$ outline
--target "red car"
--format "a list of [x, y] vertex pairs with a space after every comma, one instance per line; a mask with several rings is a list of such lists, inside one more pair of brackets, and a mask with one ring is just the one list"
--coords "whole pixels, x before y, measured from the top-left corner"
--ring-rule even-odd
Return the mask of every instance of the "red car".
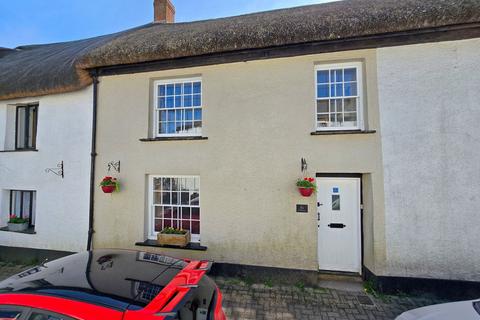
[[215, 283], [206, 275], [211, 266], [211, 262], [182, 260], [162, 255], [135, 251], [113, 250], [95, 250], [65, 257], [30, 269], [0, 282], [0, 320], [9, 319], [34, 320], [128, 320], [167, 319], [226, 320], [222, 307], [222, 295]]

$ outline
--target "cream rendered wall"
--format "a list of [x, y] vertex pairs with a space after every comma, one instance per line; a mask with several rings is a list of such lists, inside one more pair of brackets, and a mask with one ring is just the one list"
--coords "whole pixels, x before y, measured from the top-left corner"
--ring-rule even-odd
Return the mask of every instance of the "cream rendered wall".
[[[300, 158], [306, 157], [310, 175], [318, 173], [368, 173], [368, 208], [365, 212], [369, 222], [366, 232], [370, 234], [366, 248], [372, 251], [365, 255], [365, 263], [372, 271], [381, 270], [384, 260], [383, 207], [383, 182], [379, 134], [311, 136], [315, 120], [315, 95], [314, 68], [316, 64], [363, 60], [366, 69], [364, 82], [368, 92], [365, 98], [369, 129], [379, 129], [376, 83], [376, 58], [374, 50], [357, 51], [237, 63], [155, 72], [102, 77], [99, 85], [97, 182], [106, 174], [106, 163], [120, 159], [122, 192], [106, 196], [97, 187], [95, 195], [95, 224], [94, 247], [134, 248], [136, 242], [145, 240], [148, 209], [146, 187], [147, 175], [199, 175], [201, 179], [201, 243], [209, 248], [206, 252], [148, 248], [171, 255], [195, 258], [208, 258], [223, 262], [317, 270], [317, 239], [316, 198], [301, 198], [294, 185], [300, 174]], [[203, 134], [209, 140], [199, 141], [140, 142], [139, 139], [149, 137], [149, 117], [153, 80], [161, 78], [199, 76], [203, 79]], [[310, 214], [301, 215], [294, 212], [296, 203], [309, 203]]]
[[[70, 251], [80, 251], [86, 249], [88, 226], [91, 130], [92, 118], [92, 102], [93, 92], [91, 87], [77, 92], [14, 100], [0, 101], [0, 147], [11, 145], [7, 140], [11, 130], [11, 117], [7, 117], [7, 109], [14, 109], [14, 104], [39, 102], [37, 140], [37, 152], [0, 152], [0, 226], [6, 226], [9, 212], [9, 189], [37, 190], [36, 223], [34, 235], [0, 231], [0, 246], [8, 246]], [[51, 173], [46, 173], [45, 168], [55, 168], [63, 159], [66, 178], [62, 179]]]
[[468, 280], [480, 281], [480, 234], [478, 230], [480, 201], [478, 181], [480, 181], [480, 89], [480, 39], [378, 49], [378, 75], [385, 185], [387, 268], [387, 275]]

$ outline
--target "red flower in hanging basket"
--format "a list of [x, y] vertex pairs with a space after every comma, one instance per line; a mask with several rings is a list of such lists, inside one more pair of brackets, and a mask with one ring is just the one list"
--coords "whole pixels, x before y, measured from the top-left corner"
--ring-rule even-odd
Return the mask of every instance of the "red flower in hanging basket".
[[316, 188], [315, 179], [310, 177], [305, 177], [303, 180], [299, 179], [296, 184], [298, 188], [301, 195], [305, 197], [310, 197], [315, 190], [316, 192]]
[[101, 187], [103, 192], [105, 193], [109, 193], [118, 192], [119, 190], [119, 184], [117, 179], [112, 177], [107, 176], [103, 178], [100, 184]]

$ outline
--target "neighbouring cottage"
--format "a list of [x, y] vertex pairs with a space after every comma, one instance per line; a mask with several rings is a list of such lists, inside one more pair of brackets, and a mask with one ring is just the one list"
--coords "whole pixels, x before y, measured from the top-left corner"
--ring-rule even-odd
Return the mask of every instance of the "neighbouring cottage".
[[[45, 174], [31, 165], [24, 166], [30, 174], [47, 179], [54, 190], [44, 194], [55, 202], [65, 201], [65, 207], [56, 211], [68, 228], [72, 204], [82, 206], [84, 245], [89, 223], [95, 232], [88, 243], [94, 247], [141, 248], [180, 257], [214, 259], [222, 272], [259, 270], [279, 274], [295, 269], [311, 276], [318, 271], [344, 272], [375, 280], [382, 289], [407, 291], [418, 286], [427, 289], [440, 285], [445, 290], [480, 290], [480, 251], [474, 244], [480, 241], [477, 230], [480, 187], [471, 182], [480, 177], [479, 107], [480, 93], [480, 2], [471, 0], [419, 0], [403, 1], [375, 0], [343, 1], [197, 22], [174, 23], [174, 7], [168, 0], [155, 0], [155, 22], [96, 40], [94, 45], [63, 53], [71, 55], [73, 68], [61, 79], [50, 77], [15, 84], [16, 73], [9, 61], [20, 52], [0, 51], [0, 75], [10, 75], [9, 88], [0, 79], [0, 97], [9, 98], [0, 105], [0, 112], [20, 103], [36, 101], [19, 97], [53, 93], [71, 96], [85, 92], [89, 104], [64, 119], [75, 123], [80, 115], [96, 122], [93, 149], [76, 150], [76, 141], [65, 146], [65, 156], [51, 150], [48, 155], [63, 160], [67, 171], [66, 156], [80, 151], [90, 174], [89, 153], [93, 154], [94, 179], [75, 185], [86, 193], [68, 201], [58, 194], [58, 187], [67, 182]], [[191, 231], [191, 243], [183, 249], [157, 245], [157, 233], [170, 226]], [[313, 196], [302, 197], [294, 183], [305, 176], [315, 177], [318, 190]], [[106, 194], [97, 186], [104, 176], [114, 175], [120, 182], [120, 193]], [[6, 154], [0, 154], [3, 218], [9, 191], [18, 188], [3, 181]], [[40, 195], [38, 191], [36, 217], [40, 221]], [[56, 217], [42, 211], [45, 223]], [[93, 217], [89, 217], [88, 203], [94, 204]], [[5, 128], [5, 142], [14, 131]], [[36, 186], [20, 185], [26, 190], [34, 190]], [[53, 128], [43, 139], [53, 136]], [[93, 200], [87, 196], [92, 186]], [[45, 247], [61, 250], [50, 243]], [[20, 241], [6, 245], [22, 246]], [[92, 122], [84, 121], [85, 130]]]

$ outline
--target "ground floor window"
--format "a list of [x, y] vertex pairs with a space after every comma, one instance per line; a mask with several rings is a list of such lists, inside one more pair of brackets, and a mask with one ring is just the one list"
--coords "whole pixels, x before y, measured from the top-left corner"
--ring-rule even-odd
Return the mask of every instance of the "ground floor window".
[[35, 224], [36, 198], [36, 191], [12, 190], [10, 192], [10, 215], [14, 215], [21, 218], [29, 220], [29, 226], [34, 228]]
[[151, 206], [151, 227], [150, 233], [153, 238], [157, 233], [168, 227], [187, 230], [191, 231], [191, 242], [200, 242], [200, 178], [197, 176], [151, 176], [150, 180]]

